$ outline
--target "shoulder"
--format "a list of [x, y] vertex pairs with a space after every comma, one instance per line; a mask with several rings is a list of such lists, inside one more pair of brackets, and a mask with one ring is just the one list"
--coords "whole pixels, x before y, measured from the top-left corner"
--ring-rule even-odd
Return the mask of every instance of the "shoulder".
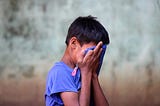
[[74, 69], [72, 69], [62, 62], [56, 62], [52, 68], [50, 69], [48, 74], [47, 79], [48, 80], [53, 82], [54, 81], [61, 81], [59, 80], [63, 81], [62, 80], [70, 79], [71, 81], [72, 77], [71, 74], [73, 70]]
[[72, 92], [78, 92], [78, 91], [80, 88], [80, 77], [74, 76], [76, 77], [72, 76], [71, 72], [72, 74], [73, 69], [72, 69], [65, 64], [60, 62], [61, 63], [55, 63], [55, 64], [51, 69], [48, 74], [46, 86], [46, 94], [49, 95], [56, 93], [69, 91]]
[[67, 68], [68, 67], [64, 66], [66, 65], [61, 62], [56, 62], [52, 68], [50, 70], [48, 74], [48, 76], [52, 76], [53, 77], [59, 75], [57, 76], [61, 75], [59, 76], [63, 75], [66, 75], [70, 73], [71, 73], [72, 70]]

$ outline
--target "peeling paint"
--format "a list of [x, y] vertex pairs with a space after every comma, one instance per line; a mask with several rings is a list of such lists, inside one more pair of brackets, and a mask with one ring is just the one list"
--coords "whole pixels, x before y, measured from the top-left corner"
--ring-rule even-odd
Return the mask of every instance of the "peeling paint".
[[[0, 105], [19, 105], [36, 106], [44, 105], [43, 96], [45, 86], [45, 82], [48, 71], [56, 61], [59, 61], [65, 49], [65, 38], [67, 34], [67, 30], [71, 22], [78, 16], [92, 15], [98, 17], [98, 19], [107, 29], [110, 35], [111, 42], [107, 49], [105, 61], [108, 64], [104, 64], [102, 68], [102, 73], [108, 77], [100, 78], [104, 84], [102, 84], [104, 89], [105, 94], [109, 99], [111, 106], [130, 106], [131, 104], [135, 106], [146, 106], [148, 105], [153, 106], [160, 105], [160, 96], [159, 92], [160, 86], [159, 84], [160, 80], [160, 36], [160, 0], [121, 0], [117, 1], [113, 0], [88, 0], [84, 1], [64, 0], [1, 0], [0, 3], [0, 80]], [[37, 103], [32, 103], [34, 99]], [[21, 97], [19, 99], [15, 97]]]

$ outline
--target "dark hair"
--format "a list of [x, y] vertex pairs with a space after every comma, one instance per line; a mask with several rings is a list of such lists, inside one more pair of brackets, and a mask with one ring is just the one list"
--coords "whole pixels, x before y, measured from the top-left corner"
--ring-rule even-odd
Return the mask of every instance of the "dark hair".
[[94, 42], [94, 43], [98, 44], [98, 42], [102, 41], [104, 45], [105, 44], [109, 44], [109, 38], [108, 33], [104, 27], [96, 20], [96, 17], [88, 16], [86, 17], [79, 17], [76, 19], [75, 20], [70, 26], [68, 32], [65, 43], [68, 45], [69, 41], [72, 37], [76, 37], [80, 43], [82, 45], [86, 43]]

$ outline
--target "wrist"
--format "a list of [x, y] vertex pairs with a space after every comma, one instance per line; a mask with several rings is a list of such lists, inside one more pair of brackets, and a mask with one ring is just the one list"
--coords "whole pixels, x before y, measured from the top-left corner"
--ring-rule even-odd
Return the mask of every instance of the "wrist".
[[89, 68], [83, 67], [84, 68], [80, 68], [81, 72], [81, 75], [86, 75], [84, 76], [88, 75], [91, 75], [92, 77], [92, 72]]
[[81, 76], [83, 77], [84, 76], [93, 78], [92, 77], [92, 72], [86, 70], [82, 70], [84, 71], [81, 71]]
[[98, 79], [98, 77], [97, 73], [93, 73], [92, 75], [92, 79]]

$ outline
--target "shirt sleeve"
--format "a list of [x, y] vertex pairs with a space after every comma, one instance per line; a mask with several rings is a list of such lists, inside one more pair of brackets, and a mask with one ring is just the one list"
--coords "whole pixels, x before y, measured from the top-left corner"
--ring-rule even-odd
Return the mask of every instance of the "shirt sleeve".
[[72, 76], [71, 77], [71, 72], [67, 70], [64, 69], [66, 68], [53, 68], [50, 72], [48, 76], [47, 82], [48, 90], [48, 94], [50, 95], [62, 92], [68, 92], [66, 91], [74, 92], [78, 92], [78, 89], [76, 85]]

